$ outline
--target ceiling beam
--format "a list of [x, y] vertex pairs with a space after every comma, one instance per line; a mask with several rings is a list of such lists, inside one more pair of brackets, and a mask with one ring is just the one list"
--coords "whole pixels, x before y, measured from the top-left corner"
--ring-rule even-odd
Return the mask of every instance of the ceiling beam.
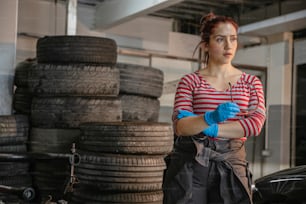
[[272, 18], [258, 22], [249, 24], [244, 26], [239, 27], [239, 33], [244, 34], [248, 34], [260, 36], [265, 36], [274, 34], [278, 33], [287, 32], [298, 30], [299, 30], [306, 27], [306, 9], [303, 10], [291, 13], [277, 17]]
[[180, 8], [189, 9], [191, 11], [199, 11], [203, 14], [202, 15], [206, 12], [208, 12], [212, 10], [212, 8], [208, 6], [195, 4], [191, 4], [186, 2], [182, 2], [182, 3], [176, 5], [176, 7]]
[[158, 11], [154, 13], [154, 14], [158, 16], [158, 15], [163, 16], [168, 16], [168, 18], [180, 19], [180, 20], [184, 19], [185, 20], [192, 20], [190, 21], [194, 20], [194, 15], [189, 14], [185, 13], [174, 12], [172, 11], [160, 10], [162, 11]]
[[197, 0], [186, 0], [186, 2], [191, 3], [198, 4], [202, 5], [200, 4], [207, 6], [215, 7], [226, 8], [227, 6], [227, 5], [223, 3], [219, 3], [215, 1], [211, 1]]
[[183, 8], [178, 6], [177, 7], [173, 7], [167, 8], [161, 11], [166, 12], [176, 12], [183, 15], [186, 14], [191, 14], [192, 16], [201, 15], [203, 14], [203, 10], [199, 11], [200, 10], [192, 10], [187, 8]]
[[96, 30], [103, 30], [128, 21], [139, 16], [143, 16], [168, 7], [174, 5], [183, 1], [184, 0], [123, 0], [125, 1], [119, 0], [112, 0], [110, 1], [105, 1], [99, 5], [96, 9], [94, 28]]

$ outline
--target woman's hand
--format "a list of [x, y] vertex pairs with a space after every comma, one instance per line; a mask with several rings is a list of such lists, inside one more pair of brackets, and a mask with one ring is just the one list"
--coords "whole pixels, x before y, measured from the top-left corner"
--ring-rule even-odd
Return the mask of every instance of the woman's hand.
[[218, 106], [216, 110], [207, 112], [204, 115], [204, 119], [208, 125], [210, 125], [225, 121], [230, 118], [232, 118], [236, 116], [236, 114], [240, 112], [240, 110], [239, 106], [235, 103], [231, 102], [226, 102], [228, 103], [223, 103]]
[[[204, 129], [202, 132], [203, 134], [214, 138], [218, 136], [218, 125], [215, 123], [209, 126], [209, 127]], [[178, 110], [178, 113], [177, 118], [180, 119], [187, 117], [194, 116], [198, 116], [192, 112], [185, 110]]]
[[218, 124], [213, 124], [211, 125], [207, 128], [202, 131], [204, 135], [215, 138], [218, 136], [219, 127]]

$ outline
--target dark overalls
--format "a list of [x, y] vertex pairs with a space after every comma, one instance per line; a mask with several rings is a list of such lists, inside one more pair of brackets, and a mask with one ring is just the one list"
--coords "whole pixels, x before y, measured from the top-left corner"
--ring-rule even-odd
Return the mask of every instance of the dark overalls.
[[248, 168], [248, 164], [246, 160], [246, 155], [244, 142], [238, 139], [222, 140], [213, 140], [203, 136], [181, 137], [177, 137], [173, 153], [169, 154], [168, 167], [165, 173], [163, 186], [164, 194], [164, 204], [251, 204], [251, 174]]

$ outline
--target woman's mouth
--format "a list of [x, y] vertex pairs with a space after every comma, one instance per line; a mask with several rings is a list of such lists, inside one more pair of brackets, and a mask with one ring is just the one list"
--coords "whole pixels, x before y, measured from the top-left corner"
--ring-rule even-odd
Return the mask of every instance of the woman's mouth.
[[232, 55], [232, 53], [224, 53], [223, 55], [226, 57], [231, 57]]

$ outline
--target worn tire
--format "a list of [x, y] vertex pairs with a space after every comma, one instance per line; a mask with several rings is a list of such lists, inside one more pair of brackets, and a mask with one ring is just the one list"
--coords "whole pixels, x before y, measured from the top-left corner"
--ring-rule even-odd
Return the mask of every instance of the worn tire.
[[17, 87], [28, 87], [28, 73], [31, 67], [36, 66], [36, 59], [28, 59], [18, 63], [15, 68], [14, 83]]
[[122, 121], [136, 121], [153, 122], [157, 122], [159, 117], [159, 113], [160, 105], [159, 99], [142, 96], [132, 95], [122, 94], [119, 96], [121, 101], [122, 107]]
[[98, 203], [109, 204], [113, 203], [128, 204], [132, 203], [135, 204], [162, 204], [163, 196], [163, 192], [161, 191], [147, 192], [138, 192], [124, 193], [120, 192], [108, 193], [108, 194], [104, 192], [98, 191], [92, 188], [80, 187], [81, 188], [76, 188], [74, 192], [73, 193], [72, 201], [75, 203]]
[[[24, 115], [9, 115], [5, 116], [0, 116], [0, 149], [1, 149], [6, 152], [11, 150], [15, 152], [16, 150], [22, 148], [20, 147], [10, 147], [8, 146], [13, 146], [16, 144], [23, 144], [28, 140], [29, 130], [29, 121], [28, 116]], [[1, 146], [6, 145], [3, 147]]]
[[165, 123], [139, 122], [120, 122], [116, 123], [100, 123], [84, 124], [80, 126], [82, 131], [82, 135], [80, 141], [80, 147], [85, 150], [91, 151], [111, 153], [134, 154], [154, 154], [165, 155], [172, 151], [173, 145], [173, 136], [172, 125]]
[[39, 64], [32, 68], [29, 73], [29, 88], [32, 93], [37, 96], [106, 96], [118, 96], [119, 92], [119, 71], [117, 68], [106, 66], [95, 66], [82, 64], [72, 65], [74, 64], [65, 65], [43, 64]]
[[27, 87], [17, 87], [13, 96], [13, 108], [15, 112], [15, 114], [21, 114], [30, 115], [31, 111], [32, 94]]
[[59, 159], [36, 160], [31, 167], [32, 171], [33, 178], [33, 182], [36, 188], [36, 189], [42, 200], [46, 200], [48, 197], [48, 195], [52, 195], [53, 199], [56, 200], [62, 199], [64, 190], [66, 183], [65, 183], [69, 177], [70, 170], [69, 163], [68, 159], [59, 158]]
[[79, 139], [81, 133], [79, 129], [48, 129], [36, 128], [32, 128], [31, 130], [29, 142], [29, 150], [32, 152], [58, 153], [71, 153], [72, 142], [73, 143], [77, 143]]
[[28, 173], [29, 173], [29, 163], [27, 162], [18, 162], [14, 161], [16, 162], [0, 162], [0, 176], [11, 176], [20, 175], [24, 175]]
[[117, 46], [115, 41], [111, 39], [107, 38], [87, 36], [48, 36], [38, 39], [37, 46], [37, 59], [38, 63], [62, 64], [68, 63], [77, 64], [81, 63], [96, 64], [101, 64], [108, 65], [112, 66], [116, 64], [117, 56]]
[[77, 97], [62, 97], [42, 98], [34, 97], [32, 101], [31, 115], [32, 127], [49, 128], [79, 128], [81, 123], [92, 122], [108, 122], [113, 121], [115, 122], [122, 121], [122, 117], [121, 102], [118, 98], [108, 97], [97, 97], [93, 98]]
[[15, 176], [17, 175], [11, 176], [0, 176], [0, 184], [3, 185], [15, 187], [24, 187], [31, 186], [32, 184], [32, 180], [30, 174], [23, 174], [25, 175], [21, 175]]
[[17, 114], [15, 115], [4, 115], [0, 116], [0, 137], [3, 136], [12, 136], [10, 135], [17, 136], [21, 136], [25, 134], [27, 137], [28, 133], [23, 131], [29, 129], [29, 117], [26, 115]]
[[[159, 156], [129, 155], [107, 154], [100, 154], [83, 151], [79, 151], [81, 158], [80, 164], [76, 168], [76, 175], [79, 179], [80, 183], [91, 186], [94, 186], [98, 189], [104, 191], [119, 191], [123, 192], [140, 191], [150, 191], [161, 190], [162, 186], [162, 171], [166, 168], [163, 156], [157, 155]], [[142, 172], [142, 173], [151, 176], [144, 177], [140, 174], [139, 176], [137, 172]], [[152, 172], [159, 173], [159, 177]], [[102, 170], [104, 174], [98, 173]], [[117, 172], [117, 175], [114, 173]]]
[[136, 65], [133, 64], [117, 63], [116, 67], [120, 70], [120, 93], [146, 96], [155, 98], [159, 98], [162, 94], [164, 76], [162, 71], [158, 69], [151, 67]]
[[27, 148], [26, 144], [13, 144], [15, 145], [10, 145], [0, 146], [0, 152], [3, 153], [23, 153], [27, 152]]

